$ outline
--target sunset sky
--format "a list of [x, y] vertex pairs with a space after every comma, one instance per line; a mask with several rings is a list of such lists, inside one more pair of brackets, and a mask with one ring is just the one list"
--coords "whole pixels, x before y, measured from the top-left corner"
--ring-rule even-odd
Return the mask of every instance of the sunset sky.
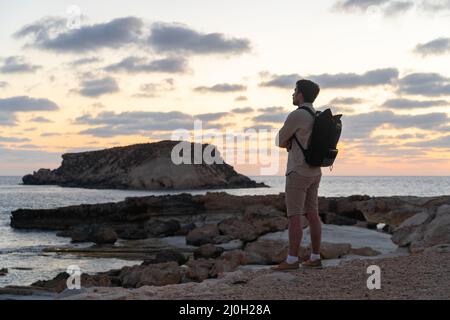
[[[450, 175], [450, 0], [423, 1], [403, 0], [318, 0], [314, 1], [284, 0], [272, 1], [240, 0], [216, 1], [212, 0], [82, 1], [43, 0], [35, 1], [0, 2], [0, 175], [23, 175], [42, 168], [57, 169], [63, 153], [85, 151], [169, 139], [175, 129], [192, 129], [195, 118], [203, 121], [205, 133], [229, 130], [240, 133], [249, 128], [279, 129], [293, 107], [291, 97], [296, 80], [307, 78], [318, 82], [322, 90], [314, 105], [319, 111], [331, 106], [333, 113], [342, 114], [343, 132], [338, 147], [340, 151], [332, 171], [323, 167], [323, 175]], [[240, 172], [251, 175], [260, 175], [259, 164], [231, 164]], [[280, 149], [282, 157], [278, 174], [284, 174], [286, 152]], [[77, 19], [76, 8], [81, 11], [81, 19]]]

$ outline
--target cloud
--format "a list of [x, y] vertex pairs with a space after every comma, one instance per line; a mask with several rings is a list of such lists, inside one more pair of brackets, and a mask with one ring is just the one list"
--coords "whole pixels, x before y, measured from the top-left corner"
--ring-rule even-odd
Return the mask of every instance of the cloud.
[[268, 107], [266, 108], [260, 108], [257, 110], [260, 114], [256, 116], [253, 117], [252, 120], [257, 123], [281, 123], [285, 121], [287, 116], [287, 111], [282, 107]]
[[404, 115], [396, 114], [391, 111], [385, 110], [387, 111], [377, 111], [366, 113], [352, 115], [348, 115], [342, 118], [343, 127], [342, 132], [342, 137], [346, 139], [366, 139], [372, 131], [384, 124], [388, 124], [396, 128], [418, 128], [426, 130], [432, 130], [448, 122], [449, 118], [446, 113], [432, 113], [417, 115]]
[[383, 13], [384, 11], [385, 16], [397, 16], [408, 11], [414, 7], [414, 3], [410, 1], [391, 1], [390, 3], [383, 8]]
[[412, 142], [411, 142], [404, 144], [408, 146], [421, 147], [442, 148], [450, 149], [450, 135], [446, 135], [446, 136], [439, 137], [434, 139], [424, 141]]
[[58, 136], [59, 136], [62, 134], [60, 133], [48, 132], [50, 133], [41, 133], [40, 136], [43, 137]]
[[13, 35], [17, 38], [26, 38], [30, 41], [25, 45], [36, 48], [60, 52], [74, 52], [78, 53], [96, 50], [106, 48], [116, 49], [131, 44], [135, 44], [139, 42], [143, 30], [144, 24], [141, 19], [134, 17], [130, 17], [118, 18], [105, 23], [83, 26], [79, 29], [68, 29], [65, 25], [67, 20], [62, 18], [48, 17], [23, 27]]
[[95, 63], [100, 62], [103, 60], [97, 57], [86, 57], [88, 58], [83, 58], [75, 60], [70, 63], [71, 66], [78, 66]]
[[348, 73], [330, 74], [325, 74], [309, 76], [308, 78], [317, 83], [323, 88], [351, 88], [373, 86], [384, 85], [388, 85], [393, 84], [395, 80], [397, 80], [399, 73], [397, 69], [393, 68], [387, 68], [385, 69], [380, 69], [368, 71], [363, 74]]
[[94, 125], [99, 127], [83, 130], [78, 134], [87, 135], [91, 135], [99, 137], [110, 137], [122, 135], [146, 135], [151, 134], [155, 131], [170, 131], [178, 129], [185, 129], [189, 130], [193, 129], [195, 119], [203, 118], [202, 128], [217, 127], [221, 124], [213, 124], [208, 121], [215, 121], [225, 115], [221, 113], [211, 114], [202, 114], [194, 116], [177, 111], [167, 112], [149, 112], [143, 111], [123, 112], [118, 114], [108, 111], [101, 113], [95, 117], [90, 114], [86, 114], [76, 118], [73, 123], [76, 124]]
[[119, 72], [136, 73], [152, 73], [156, 72], [167, 73], [183, 73], [187, 71], [187, 66], [188, 64], [186, 59], [181, 57], [171, 57], [152, 61], [148, 61], [144, 58], [133, 56], [124, 59], [118, 63], [110, 65], [104, 68], [105, 71]]
[[364, 99], [351, 97], [336, 97], [328, 103], [333, 105], [335, 104], [350, 105], [364, 103], [365, 101]]
[[24, 150], [7, 148], [0, 146], [0, 154], [2, 155], [0, 159], [0, 165], [3, 164], [17, 163], [20, 162], [21, 164], [25, 163], [34, 165], [37, 163], [49, 163], [51, 162], [56, 164], [60, 161], [61, 153], [55, 152], [50, 152], [39, 150]]
[[335, 9], [338, 9], [346, 11], [351, 11], [349, 12], [356, 11], [363, 12], [373, 6], [377, 7], [387, 3], [390, 1], [388, 0], [344, 0], [346, 1], [341, 1], [337, 2], [334, 6]]
[[11, 57], [4, 58], [3, 61], [3, 65], [0, 66], [0, 73], [10, 74], [17, 73], [33, 73], [39, 69], [41, 68], [41, 66], [35, 65], [29, 64], [31, 63], [26, 62], [25, 58], [21, 56], [9, 56]]
[[442, 11], [446, 11], [450, 10], [450, 0], [422, 0], [420, 4], [420, 8], [425, 11], [428, 12], [434, 13]]
[[47, 123], [52, 123], [54, 122], [44, 117], [40, 116], [38, 117], [36, 117], [29, 120], [32, 122]]
[[166, 78], [168, 79], [164, 79], [162, 82], [156, 83], [149, 83], [141, 85], [140, 90], [140, 92], [132, 96], [135, 97], [140, 98], [144, 98], [157, 97], [160, 92], [165, 92], [175, 90], [174, 79], [170, 78]]
[[446, 38], [442, 37], [440, 38], [439, 38], [423, 44], [418, 44], [414, 50], [414, 52], [423, 56], [434, 55], [441, 55], [445, 54], [450, 53], [450, 38]]
[[227, 112], [221, 112], [217, 113], [211, 113], [201, 114], [195, 115], [195, 118], [199, 119], [199, 120], [208, 122], [212, 121], [216, 121], [221, 119], [229, 115], [229, 113]]
[[13, 143], [20, 142], [26, 142], [31, 140], [27, 138], [11, 137], [0, 136], [0, 142], [15, 142]]
[[240, 54], [248, 52], [251, 50], [250, 40], [242, 38], [228, 38], [224, 35], [220, 33], [202, 33], [189, 28], [183, 24], [173, 23], [172, 24], [159, 22], [153, 24], [151, 28], [151, 34], [147, 41], [157, 52], [174, 52], [198, 54]]
[[0, 99], [0, 112], [10, 112], [14, 113], [17, 112], [40, 111], [52, 111], [59, 110], [57, 104], [47, 99], [39, 99], [33, 98], [26, 96], [17, 96], [15, 97]]
[[246, 101], [249, 99], [245, 96], [239, 96], [235, 98], [234, 101], [238, 101], [236, 102], [241, 101]]
[[419, 95], [428, 96], [443, 96], [450, 95], [450, 78], [447, 78], [437, 73], [414, 73], [406, 76], [402, 78], [398, 81], [398, 92], [401, 94]]
[[243, 85], [237, 84], [230, 84], [225, 83], [221, 84], [217, 84], [213, 86], [209, 87], [204, 86], [198, 87], [197, 86], [194, 90], [198, 92], [221, 92], [219, 93], [230, 92], [243, 91], [247, 90], [247, 87]]
[[384, 102], [382, 106], [384, 107], [396, 109], [404, 109], [425, 108], [441, 106], [450, 106], [450, 102], [445, 100], [428, 100], [424, 101], [405, 99], [397, 98], [399, 99], [391, 99]]
[[105, 94], [110, 94], [115, 93], [119, 91], [119, 87], [115, 79], [111, 77], [106, 77], [101, 79], [87, 80], [82, 81], [81, 87], [78, 91], [82, 96], [89, 97], [98, 97]]
[[[379, 69], [368, 71], [364, 74], [346, 73], [332, 74], [310, 75], [304, 78], [314, 81], [319, 84], [321, 88], [351, 88], [382, 85], [392, 85], [396, 79], [397, 80], [399, 73], [397, 69], [393, 68], [386, 68], [384, 69]], [[293, 89], [297, 81], [302, 78], [299, 74], [277, 75], [270, 75], [263, 73], [263, 77], [270, 77], [270, 80], [261, 82], [259, 85], [265, 87], [273, 87]]]
[[[260, 86], [265, 87], [270, 87], [287, 88], [291, 89], [295, 88], [295, 85], [297, 81], [301, 79], [301, 76], [297, 74], [279, 75], [270, 75], [271, 79], [268, 81], [264, 81], [259, 83]], [[264, 75], [266, 75], [265, 72]]]
[[236, 108], [232, 109], [232, 113], [241, 114], [254, 112], [254, 109], [250, 107], [246, 107], [242, 108]]
[[0, 81], [0, 88], [5, 88], [9, 86], [9, 83], [4, 81]]

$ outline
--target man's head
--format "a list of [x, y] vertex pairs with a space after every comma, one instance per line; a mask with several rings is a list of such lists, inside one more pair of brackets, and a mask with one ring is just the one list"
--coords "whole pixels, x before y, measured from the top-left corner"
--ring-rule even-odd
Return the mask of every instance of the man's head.
[[293, 105], [299, 106], [303, 103], [305, 102], [309, 103], [313, 103], [317, 97], [320, 91], [320, 89], [319, 85], [309, 80], [303, 79], [298, 81], [297, 80], [295, 90], [293, 94]]

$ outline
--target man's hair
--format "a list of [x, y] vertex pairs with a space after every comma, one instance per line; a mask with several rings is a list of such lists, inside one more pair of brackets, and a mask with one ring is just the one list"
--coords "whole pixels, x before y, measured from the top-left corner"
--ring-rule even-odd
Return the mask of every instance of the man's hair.
[[296, 85], [297, 91], [302, 93], [305, 102], [312, 103], [316, 100], [317, 96], [319, 95], [320, 89], [319, 85], [309, 80], [303, 79], [298, 81], [297, 80]]

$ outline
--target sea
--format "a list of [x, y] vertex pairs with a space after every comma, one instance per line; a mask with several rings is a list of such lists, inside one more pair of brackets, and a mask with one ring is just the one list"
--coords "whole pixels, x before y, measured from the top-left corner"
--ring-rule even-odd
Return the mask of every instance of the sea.
[[[53, 253], [45, 253], [41, 251], [49, 247], [69, 245], [70, 239], [55, 236], [55, 232], [14, 230], [10, 226], [10, 217], [11, 211], [22, 208], [40, 209], [82, 204], [90, 204], [123, 201], [126, 197], [154, 195], [176, 194], [185, 192], [193, 194], [204, 194], [211, 191], [218, 192], [223, 191], [236, 195], [253, 195], [276, 194], [284, 191], [285, 176], [250, 176], [254, 181], [266, 183], [270, 188], [217, 189], [213, 190], [137, 191], [72, 188], [67, 188], [56, 186], [37, 186], [23, 185], [20, 176], [0, 176], [0, 269], [8, 267], [8, 273], [4, 276], [0, 276], [0, 287], [28, 285], [38, 280], [49, 280], [72, 265], [78, 265], [84, 273], [94, 273], [136, 264], [142, 262], [118, 259], [92, 258], [83, 258], [67, 255], [60, 255]], [[382, 196], [406, 195], [415, 196], [429, 196], [450, 195], [450, 176], [331, 176], [323, 175], [319, 190], [319, 196], [331, 197], [357, 195]]]

